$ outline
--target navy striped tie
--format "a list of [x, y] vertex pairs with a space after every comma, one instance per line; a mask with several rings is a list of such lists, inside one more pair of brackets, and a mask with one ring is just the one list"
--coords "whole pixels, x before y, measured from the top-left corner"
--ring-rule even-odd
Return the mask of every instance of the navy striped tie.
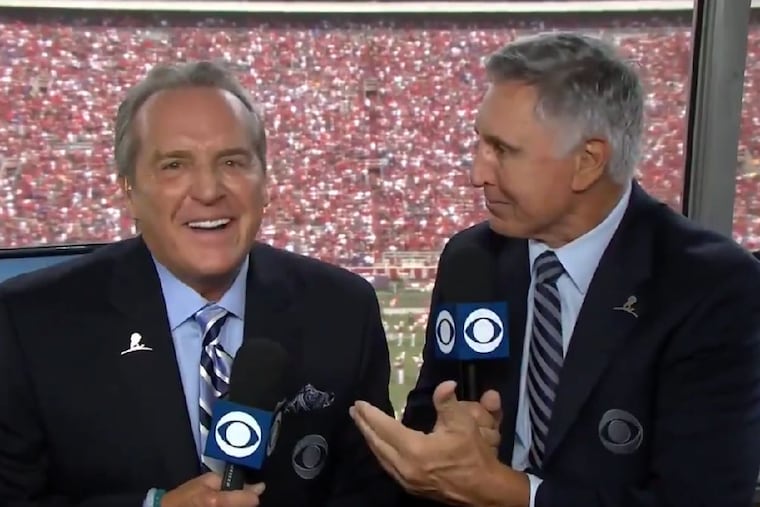
[[565, 270], [553, 251], [546, 251], [537, 258], [534, 264], [535, 279], [533, 319], [529, 353], [527, 385], [529, 402], [529, 411], [532, 434], [532, 440], [529, 456], [530, 467], [537, 471], [542, 469], [549, 424], [564, 357], [563, 353], [560, 298], [556, 282]]
[[[201, 328], [203, 338], [200, 365], [200, 398], [199, 402], [200, 430], [200, 438], [201, 450], [205, 449], [205, 444], [211, 423], [214, 402], [227, 394], [229, 387], [229, 381], [232, 359], [219, 343], [220, 333], [228, 314], [226, 310], [211, 303], [196, 313], [194, 318]], [[216, 460], [202, 456], [203, 472], [211, 470], [221, 473], [223, 465]]]

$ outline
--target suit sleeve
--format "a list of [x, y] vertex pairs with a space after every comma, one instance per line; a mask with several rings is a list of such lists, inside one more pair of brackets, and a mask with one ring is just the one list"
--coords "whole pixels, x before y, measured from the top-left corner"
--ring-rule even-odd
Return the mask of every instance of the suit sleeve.
[[112, 495], [77, 500], [55, 496], [47, 496], [50, 457], [46, 451], [44, 429], [35, 401], [35, 391], [26, 369], [27, 362], [5, 301], [0, 293], [0, 504], [4, 507], [140, 507], [147, 492], [130, 495]]
[[723, 285], [724, 290], [714, 287], [721, 295], [711, 297], [689, 316], [664, 351], [657, 371], [656, 420], [651, 437], [654, 442], [649, 477], [642, 480], [640, 487], [624, 489], [601, 480], [592, 484], [583, 484], [547, 474], [537, 492], [536, 507], [688, 507], [699, 506], [744, 507], [751, 505], [760, 465], [760, 299], [751, 285], [756, 278], [737, 273]]
[[[432, 399], [433, 392], [440, 383], [446, 380], [455, 380], [459, 378], [459, 371], [456, 362], [436, 360], [434, 353], [435, 335], [434, 323], [429, 316], [426, 328], [423, 352], [423, 363], [415, 386], [408, 396], [403, 418], [404, 425], [415, 430], [427, 432], [431, 431], [435, 423], [436, 413]], [[440, 257], [434, 286], [431, 299], [431, 312], [441, 301], [441, 295], [440, 291], [442, 272], [441, 267], [445, 264], [447, 248], [445, 248]]]
[[[408, 427], [419, 431], [430, 432], [434, 427], [436, 420], [436, 411], [433, 404], [432, 397], [435, 388], [442, 382], [448, 380], [456, 380], [460, 377], [456, 362], [436, 360], [434, 353], [435, 334], [434, 323], [430, 317], [427, 322], [423, 350], [423, 363], [415, 386], [408, 396], [403, 418], [403, 424]], [[403, 491], [399, 505], [403, 507], [446, 507], [442, 503], [416, 496]], [[436, 279], [431, 298], [430, 316], [433, 310], [441, 301], [441, 291], [440, 291], [442, 272], [441, 266], [446, 262], [446, 247], [439, 258]]]
[[[337, 465], [333, 490], [327, 507], [396, 507], [400, 488], [383, 470], [370, 450], [360, 432], [346, 412], [346, 421], [337, 453]], [[380, 314], [379, 305], [373, 289], [368, 287], [366, 298], [367, 304], [367, 311], [362, 339], [364, 343], [359, 369], [358, 383], [356, 393], [357, 399], [367, 401], [393, 417], [394, 413], [389, 394], [390, 362], [388, 346]]]

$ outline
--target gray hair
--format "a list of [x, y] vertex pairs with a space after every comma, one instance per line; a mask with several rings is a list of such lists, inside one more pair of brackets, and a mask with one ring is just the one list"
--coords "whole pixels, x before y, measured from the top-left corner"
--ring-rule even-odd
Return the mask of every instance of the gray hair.
[[134, 181], [136, 160], [140, 147], [140, 140], [134, 128], [134, 120], [139, 109], [150, 97], [159, 92], [172, 89], [191, 87], [210, 87], [228, 91], [240, 100], [247, 110], [251, 112], [250, 131], [253, 150], [266, 171], [266, 134], [261, 114], [254, 108], [252, 100], [233, 74], [217, 63], [205, 61], [171, 65], [160, 65], [153, 68], [144, 79], [129, 90], [126, 97], [119, 107], [115, 123], [114, 149], [118, 175], [130, 181]]
[[536, 112], [539, 120], [560, 121], [565, 131], [574, 133], [573, 146], [585, 138], [596, 136], [604, 138], [611, 145], [611, 158], [607, 170], [611, 178], [620, 184], [632, 179], [640, 154], [640, 146], [643, 128], [644, 96], [641, 82], [634, 68], [617, 55], [612, 46], [598, 39], [574, 33], [554, 32], [520, 39], [506, 45], [488, 58], [485, 69], [491, 82], [518, 81], [535, 87], [538, 97]]

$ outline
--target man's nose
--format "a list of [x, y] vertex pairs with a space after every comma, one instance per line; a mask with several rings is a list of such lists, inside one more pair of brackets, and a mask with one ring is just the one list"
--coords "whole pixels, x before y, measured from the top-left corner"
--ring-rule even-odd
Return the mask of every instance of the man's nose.
[[211, 164], [207, 164], [202, 167], [197, 168], [193, 175], [192, 193], [192, 197], [200, 202], [209, 204], [214, 202], [220, 198], [224, 193], [224, 187], [221, 181], [221, 171]]

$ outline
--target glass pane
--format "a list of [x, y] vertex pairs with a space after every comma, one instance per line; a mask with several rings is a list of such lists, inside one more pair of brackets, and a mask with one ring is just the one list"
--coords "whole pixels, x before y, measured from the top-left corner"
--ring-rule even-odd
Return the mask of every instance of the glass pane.
[[437, 255], [448, 237], [484, 217], [481, 195], [468, 187], [467, 171], [472, 159], [474, 114], [485, 86], [480, 59], [515, 37], [552, 29], [573, 29], [603, 36], [621, 45], [624, 53], [637, 62], [648, 89], [646, 145], [638, 176], [645, 188], [674, 207], [680, 208], [683, 170], [683, 146], [690, 48], [691, 13], [638, 13], [466, 16], [430, 19], [363, 18], [361, 22], [308, 19], [263, 21], [254, 17], [214, 18], [209, 15], [107, 17], [3, 12], [0, 23], [0, 248], [115, 240], [135, 234], [117, 189], [112, 151], [113, 119], [126, 90], [156, 62], [206, 58], [227, 60], [262, 107], [268, 128], [272, 201], [260, 236], [265, 242], [346, 266], [374, 281], [383, 307], [394, 368], [391, 384], [395, 407], [401, 412], [407, 392], [416, 379]]
[[738, 151], [736, 194], [734, 204], [734, 224], [733, 231], [734, 239], [751, 250], [756, 251], [760, 250], [760, 81], [760, 27], [760, 23], [755, 16], [749, 28], [748, 50], [745, 73], [742, 118]]

